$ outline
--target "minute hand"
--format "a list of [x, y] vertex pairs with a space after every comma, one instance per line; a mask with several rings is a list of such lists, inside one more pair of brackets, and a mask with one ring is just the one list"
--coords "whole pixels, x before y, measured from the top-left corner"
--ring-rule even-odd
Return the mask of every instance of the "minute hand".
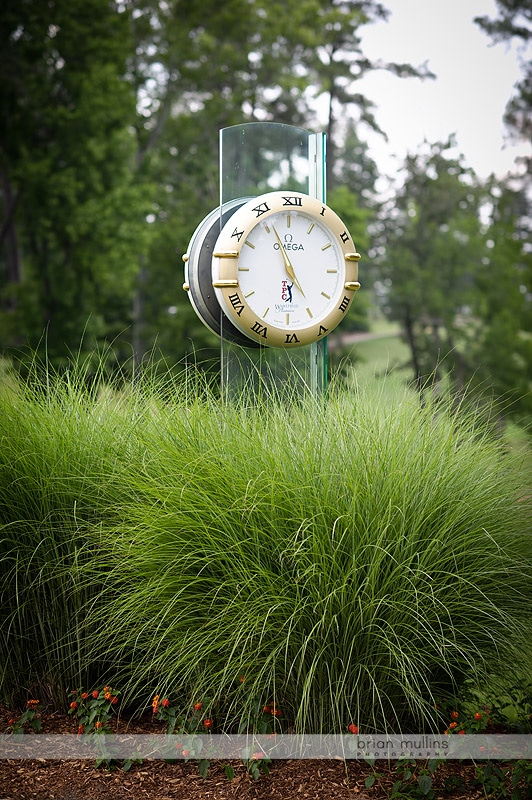
[[284, 261], [285, 267], [286, 272], [293, 281], [297, 288], [303, 296], [305, 296], [302, 288], [295, 274], [293, 267], [286, 251], [284, 247], [281, 239], [277, 231], [274, 226], [272, 226], [276, 237], [278, 241], [281, 253]]

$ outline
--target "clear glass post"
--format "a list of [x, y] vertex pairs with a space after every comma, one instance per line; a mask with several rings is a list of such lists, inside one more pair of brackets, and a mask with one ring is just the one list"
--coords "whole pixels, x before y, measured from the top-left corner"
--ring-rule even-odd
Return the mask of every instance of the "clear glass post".
[[[220, 133], [220, 206], [222, 214], [225, 205], [231, 201], [253, 197], [266, 192], [287, 189], [303, 192], [325, 202], [325, 133], [315, 134], [297, 127], [278, 123], [247, 123], [222, 129]], [[327, 390], [327, 339], [306, 346], [289, 350], [257, 346], [244, 347], [226, 340], [221, 336], [221, 377], [222, 393], [227, 397], [240, 397], [245, 392], [257, 397], [262, 391], [281, 392], [285, 386], [292, 395], [310, 393], [316, 398]], [[221, 323], [222, 335], [224, 318], [222, 314]]]

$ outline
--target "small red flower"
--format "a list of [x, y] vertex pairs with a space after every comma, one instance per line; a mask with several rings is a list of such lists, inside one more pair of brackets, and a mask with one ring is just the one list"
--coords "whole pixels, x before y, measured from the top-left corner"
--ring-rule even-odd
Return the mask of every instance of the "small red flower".
[[465, 734], [465, 730], [463, 729], [459, 730], [458, 733], [459, 735], [463, 735]]
[[459, 717], [459, 712], [455, 711], [452, 711], [450, 716], [451, 716], [452, 719], [457, 720]]
[[198, 702], [193, 705], [193, 709], [194, 711], [198, 711], [202, 709], [203, 705], [201, 702]]
[[81, 699], [84, 700], [86, 700], [88, 697], [89, 696], [87, 692], [83, 692], [81, 695]]
[[190, 755], [190, 751], [188, 749], [184, 749], [183, 751], [182, 749], [182, 755], [186, 758]]
[[78, 732], [77, 730], [78, 735], [79, 735], [83, 734], [84, 730], [84, 726], [83, 725], [79, 725], [78, 728]]
[[116, 705], [118, 701], [118, 697], [114, 696], [113, 695], [110, 699], [111, 704]]
[[480, 721], [482, 718], [482, 714], [480, 712], [476, 712], [474, 715], [475, 720]]
[[262, 752], [256, 752], [251, 755], [252, 760], [260, 760], [264, 757]]
[[272, 708], [271, 711], [271, 713], [273, 716], [280, 717], [282, 714], [281, 710], [277, 708]]
[[161, 705], [165, 708], [166, 708], [170, 707], [170, 703], [169, 699], [165, 698], [161, 701]]
[[263, 708], [263, 713], [271, 713], [271, 709], [269, 705], [265, 705]]
[[10, 726], [14, 725], [16, 720], [13, 718], [11, 719], [9, 719], [8, 723]]
[[93, 699], [98, 699], [99, 695], [99, 691], [98, 690], [94, 690], [91, 695]]
[[241, 675], [240, 677], [239, 675], [239, 681], [240, 683], [244, 683], [246, 679], [246, 677], [245, 675]]
[[458, 723], [454, 721], [450, 723], [449, 728], [452, 729], [456, 728]]
[[74, 710], [78, 708], [78, 703], [76, 701], [72, 701], [70, 704], [70, 708]]
[[208, 718], [203, 720], [203, 726], [206, 728], [211, 728], [213, 724], [213, 720]]
[[357, 726], [353, 723], [352, 723], [348, 726], [348, 730], [353, 734], [358, 734], [359, 730]]

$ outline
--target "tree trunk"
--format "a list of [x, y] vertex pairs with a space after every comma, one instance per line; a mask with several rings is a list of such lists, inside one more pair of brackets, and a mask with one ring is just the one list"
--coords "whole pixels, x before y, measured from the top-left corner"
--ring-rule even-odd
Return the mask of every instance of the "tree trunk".
[[[0, 231], [0, 248], [5, 248], [6, 260], [8, 268], [8, 284], [20, 284], [22, 276], [22, 271], [17, 239], [16, 233], [15, 216], [15, 212], [18, 201], [19, 194], [14, 194], [10, 180], [2, 170], [1, 179], [3, 206], [3, 214], [2, 225]], [[11, 311], [15, 309], [15, 300], [11, 298], [7, 301], [6, 309]]]

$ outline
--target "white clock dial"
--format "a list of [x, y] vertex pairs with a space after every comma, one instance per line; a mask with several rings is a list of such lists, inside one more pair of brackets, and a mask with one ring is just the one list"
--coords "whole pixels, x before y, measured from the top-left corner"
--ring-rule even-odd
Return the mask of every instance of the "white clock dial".
[[237, 328], [250, 338], [264, 345], [289, 347], [306, 344], [328, 334], [343, 318], [359, 285], [357, 278], [357, 263], [359, 258], [349, 233], [335, 212], [317, 200], [301, 193], [273, 192], [249, 201], [234, 213], [222, 230], [215, 246], [213, 261], [213, 284], [221, 307]]
[[344, 278], [345, 265], [342, 251], [328, 230], [310, 216], [299, 211], [289, 212], [280, 211], [255, 226], [246, 238], [240, 252], [238, 267], [238, 279], [240, 288], [249, 307], [257, 316], [282, 329], [297, 330], [308, 327], [310, 320], [321, 318], [335, 301]]

